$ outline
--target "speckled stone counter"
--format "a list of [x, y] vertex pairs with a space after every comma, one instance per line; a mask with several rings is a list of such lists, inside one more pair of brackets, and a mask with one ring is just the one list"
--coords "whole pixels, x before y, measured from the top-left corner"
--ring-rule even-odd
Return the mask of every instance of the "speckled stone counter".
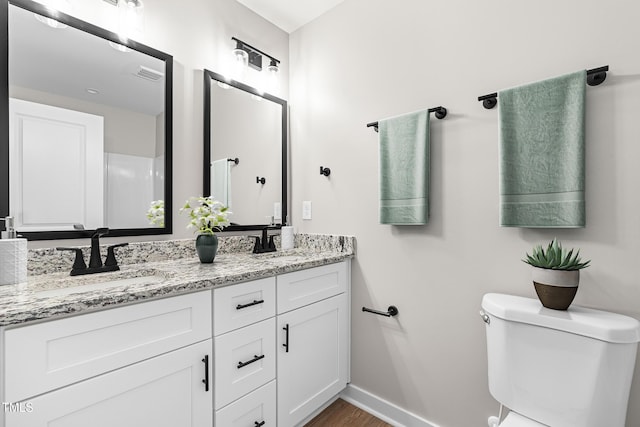
[[[221, 238], [220, 250], [213, 264], [201, 264], [195, 254], [193, 239], [131, 244], [118, 254], [121, 261], [121, 271], [81, 276], [70, 277], [68, 272], [72, 263], [68, 255], [49, 249], [30, 251], [29, 264], [40, 263], [46, 265], [29, 266], [29, 279], [27, 283], [0, 287], [0, 327], [18, 326], [27, 322], [47, 320], [151, 299], [199, 291], [342, 261], [354, 257], [355, 238], [346, 236], [314, 235], [296, 235], [296, 249], [263, 254], [251, 254], [251, 241], [243, 237]], [[49, 274], [38, 274], [46, 269], [56, 272]], [[127, 263], [133, 259], [137, 263]]]

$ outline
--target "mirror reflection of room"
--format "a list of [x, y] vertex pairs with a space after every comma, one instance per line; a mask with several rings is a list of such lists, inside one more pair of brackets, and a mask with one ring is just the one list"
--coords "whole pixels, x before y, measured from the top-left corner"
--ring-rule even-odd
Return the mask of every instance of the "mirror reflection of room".
[[[91, 229], [107, 226], [111, 229], [145, 228], [152, 227], [145, 216], [151, 201], [165, 199], [165, 61], [131, 49], [124, 49], [97, 36], [66, 25], [49, 25], [45, 19], [34, 19], [34, 13], [10, 4], [9, 11], [10, 180], [10, 206], [18, 232]], [[42, 209], [42, 206], [56, 206], [56, 209]]]
[[[232, 212], [230, 219], [233, 224], [264, 224], [273, 215], [278, 222], [282, 218], [274, 214], [282, 196], [282, 128], [281, 121], [282, 109], [280, 105], [228, 85], [211, 84], [211, 193], [214, 198], [223, 202]], [[238, 164], [227, 159], [239, 159]], [[264, 183], [256, 181], [264, 177]]]

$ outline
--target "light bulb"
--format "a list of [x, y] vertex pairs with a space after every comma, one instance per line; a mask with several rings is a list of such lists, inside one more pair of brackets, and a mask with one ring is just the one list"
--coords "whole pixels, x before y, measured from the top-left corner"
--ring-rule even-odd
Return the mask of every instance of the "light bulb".
[[272, 93], [277, 92], [278, 86], [278, 74], [279, 70], [276, 59], [271, 59], [270, 64], [267, 68], [267, 77], [266, 88], [267, 92]]
[[141, 0], [126, 0], [118, 2], [118, 25], [118, 34], [121, 40], [139, 38], [143, 33], [144, 28], [143, 15], [144, 6]]
[[247, 67], [248, 61], [248, 53], [240, 47], [240, 43], [233, 51], [234, 58], [231, 75], [234, 80], [239, 81], [244, 80], [245, 71]]

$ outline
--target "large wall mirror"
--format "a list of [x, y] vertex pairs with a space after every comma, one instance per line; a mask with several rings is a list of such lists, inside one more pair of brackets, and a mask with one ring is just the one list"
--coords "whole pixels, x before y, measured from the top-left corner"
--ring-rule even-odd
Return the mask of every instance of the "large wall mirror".
[[287, 101], [268, 94], [261, 93], [254, 88], [232, 80], [226, 80], [222, 75], [204, 69], [204, 134], [203, 195], [210, 195], [230, 208], [232, 225], [224, 229], [229, 231], [254, 230], [273, 223], [278, 226], [288, 221], [287, 193]]
[[[169, 234], [172, 229], [172, 76], [173, 58], [169, 55], [73, 17], [52, 11], [40, 4], [29, 0], [0, 0], [2, 24], [5, 28], [0, 79], [0, 133], [0, 216], [13, 215], [18, 233], [30, 240], [86, 237], [99, 227], [109, 227], [109, 236]], [[164, 222], [150, 223], [147, 213], [152, 201], [163, 200], [165, 208]]]

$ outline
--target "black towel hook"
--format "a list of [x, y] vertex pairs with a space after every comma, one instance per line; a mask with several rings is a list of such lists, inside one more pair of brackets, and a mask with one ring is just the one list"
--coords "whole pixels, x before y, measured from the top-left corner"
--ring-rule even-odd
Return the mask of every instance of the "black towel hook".
[[258, 177], [257, 175], [256, 179], [256, 183], [258, 183], [264, 185], [266, 182], [266, 178], [264, 177]]
[[329, 176], [331, 172], [330, 168], [326, 167], [320, 166], [320, 175], [323, 175], [327, 177]]
[[[591, 69], [586, 71], [587, 75], [587, 84], [590, 86], [595, 86], [599, 85], [606, 80], [607, 72], [609, 70], [609, 66], [608, 65], [593, 69]], [[492, 109], [497, 105], [497, 101], [498, 93], [494, 93], [485, 95], [478, 97], [478, 101], [482, 101], [484, 109]]]

